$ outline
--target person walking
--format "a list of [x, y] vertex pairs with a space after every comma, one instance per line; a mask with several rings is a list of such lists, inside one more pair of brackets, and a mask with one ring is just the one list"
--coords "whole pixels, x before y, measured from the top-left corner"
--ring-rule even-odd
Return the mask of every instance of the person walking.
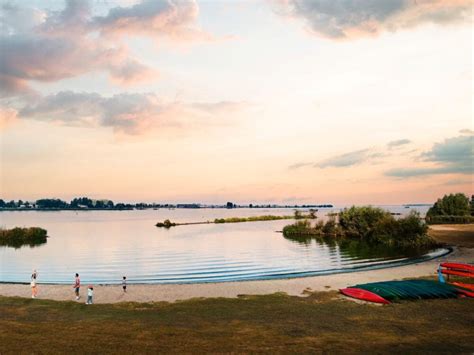
[[126, 293], [127, 285], [126, 276], [123, 276], [122, 284], [123, 292]]
[[93, 288], [90, 284], [88, 287], [87, 298], [86, 304], [93, 304]]
[[74, 290], [75, 290], [76, 300], [79, 300], [80, 296], [79, 292], [80, 290], [80, 280], [79, 275], [77, 272], [75, 275], [75, 282], [73, 286]]
[[37, 272], [38, 271], [34, 270], [31, 276], [31, 283], [30, 283], [32, 291], [32, 298], [36, 298], [38, 292], [36, 279], [37, 277]]

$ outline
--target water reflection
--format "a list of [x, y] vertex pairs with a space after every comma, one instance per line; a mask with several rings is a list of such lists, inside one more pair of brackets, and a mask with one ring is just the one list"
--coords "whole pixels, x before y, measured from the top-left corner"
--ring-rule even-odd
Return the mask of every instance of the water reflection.
[[[0, 282], [28, 282], [31, 270], [36, 269], [41, 273], [41, 282], [72, 283], [74, 273], [79, 272], [84, 283], [119, 283], [125, 274], [130, 283], [175, 283], [232, 281], [304, 276], [313, 274], [352, 270], [356, 268], [377, 267], [393, 262], [406, 262], [409, 258], [423, 255], [424, 251], [401, 251], [371, 249], [366, 246], [348, 242], [342, 243], [331, 240], [288, 240], [278, 233], [289, 221], [254, 222], [216, 225], [212, 224], [181, 226], [165, 230], [154, 226], [157, 221], [168, 219], [177, 222], [202, 221], [220, 218], [250, 216], [269, 214], [279, 215], [288, 214], [289, 210], [258, 210], [254, 209], [216, 210], [166, 210], [71, 212], [0, 212], [0, 224], [6, 228], [17, 226], [38, 226], [48, 230], [48, 243], [40, 247], [15, 249], [0, 246]], [[319, 211], [320, 218], [328, 211]], [[433, 256], [444, 251], [438, 249]]]

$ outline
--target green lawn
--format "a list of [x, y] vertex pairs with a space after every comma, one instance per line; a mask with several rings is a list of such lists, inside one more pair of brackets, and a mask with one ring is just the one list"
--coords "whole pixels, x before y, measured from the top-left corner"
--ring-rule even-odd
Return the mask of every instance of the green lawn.
[[28, 353], [139, 352], [290, 352], [304, 353], [325, 351], [350, 353], [357, 352], [381, 353], [385, 352], [416, 353], [420, 352], [459, 353], [472, 353], [474, 349], [474, 299], [429, 300], [394, 304], [383, 306], [360, 304], [340, 298], [336, 292], [315, 293], [306, 298], [292, 297], [280, 294], [234, 298], [198, 299], [174, 303], [129, 303], [87, 306], [73, 302], [63, 302], [0, 297], [0, 354], [24, 352]]

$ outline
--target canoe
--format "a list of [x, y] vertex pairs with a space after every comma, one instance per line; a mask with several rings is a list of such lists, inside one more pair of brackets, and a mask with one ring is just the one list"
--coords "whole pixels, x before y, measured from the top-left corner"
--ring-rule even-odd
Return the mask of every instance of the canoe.
[[467, 272], [463, 271], [452, 270], [448, 269], [444, 269], [440, 271], [442, 272], [440, 273], [447, 275], [452, 275], [459, 276], [463, 277], [474, 278], [474, 273]]
[[390, 302], [382, 297], [372, 292], [365, 290], [357, 288], [351, 288], [340, 289], [340, 292], [346, 296], [366, 301], [371, 302], [383, 304], [389, 304]]
[[447, 262], [445, 263], [441, 263], [440, 266], [445, 268], [459, 270], [457, 271], [462, 271], [472, 273], [474, 273], [474, 265], [465, 264], [461, 263], [451, 263]]
[[[395, 281], [379, 282], [355, 285], [347, 289], [344, 289], [344, 294], [351, 292], [356, 296], [360, 295], [364, 297], [368, 296], [373, 297], [371, 293], [379, 296], [386, 301], [411, 300], [441, 298], [457, 298], [460, 293], [456, 287], [452, 285], [440, 283], [429, 280], [404, 280], [402, 281]], [[370, 294], [361, 294], [362, 290], [370, 292]], [[354, 289], [358, 289], [358, 291], [347, 291], [350, 289]], [[467, 292], [469, 290], [463, 290]]]

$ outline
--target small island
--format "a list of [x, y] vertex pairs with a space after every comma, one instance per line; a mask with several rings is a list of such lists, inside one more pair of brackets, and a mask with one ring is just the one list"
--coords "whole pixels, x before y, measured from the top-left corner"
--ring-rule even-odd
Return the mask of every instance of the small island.
[[294, 224], [288, 225], [283, 228], [283, 234], [286, 238], [293, 239], [326, 237], [326, 238], [358, 240], [365, 243], [398, 247], [421, 246], [436, 246], [437, 244], [434, 240], [427, 235], [428, 227], [421, 218], [418, 212], [414, 211], [410, 212], [407, 216], [399, 218], [395, 218], [391, 213], [380, 208], [369, 206], [352, 207], [344, 209], [335, 216], [331, 216], [326, 222], [320, 221], [313, 225], [308, 220], [298, 221]]
[[34, 247], [46, 243], [48, 238], [46, 230], [38, 227], [34, 227], [24, 228], [17, 227], [10, 229], [0, 229], [0, 246], [12, 247], [17, 249], [23, 246], [27, 246]]
[[208, 224], [240, 223], [246, 222], [269, 221], [291, 219], [306, 219], [315, 219], [317, 218], [316, 214], [317, 210], [311, 209], [308, 214], [304, 214], [300, 211], [296, 210], [293, 215], [284, 215], [280, 216], [272, 215], [252, 216], [248, 217], [237, 217], [221, 218], [217, 218], [212, 221], [195, 222], [179, 223], [174, 223], [167, 219], [163, 222], [159, 222], [155, 225], [158, 227], [168, 228], [176, 226], [185, 225]]

